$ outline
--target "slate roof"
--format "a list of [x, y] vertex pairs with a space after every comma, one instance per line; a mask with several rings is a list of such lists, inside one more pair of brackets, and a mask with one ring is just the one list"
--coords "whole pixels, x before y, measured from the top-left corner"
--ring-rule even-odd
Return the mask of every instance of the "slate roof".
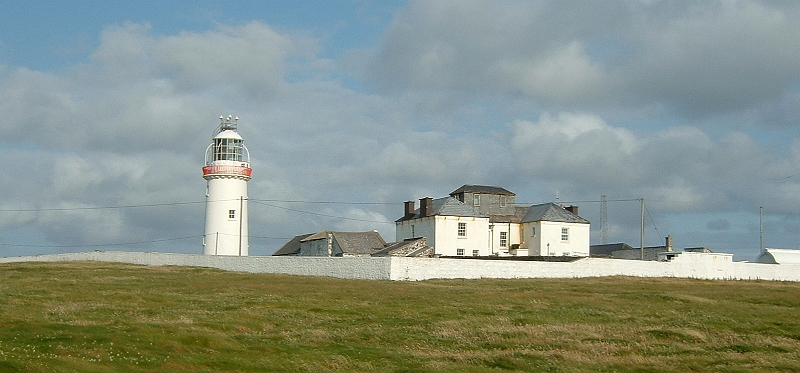
[[590, 256], [601, 255], [605, 255], [610, 256], [614, 251], [627, 250], [633, 250], [634, 248], [629, 245], [625, 243], [617, 243], [613, 244], [606, 244], [590, 245]]
[[[419, 238], [412, 238], [389, 244], [383, 249], [372, 254], [372, 256], [391, 256], [396, 255], [397, 252], [403, 252], [401, 256], [413, 257], [422, 256], [428, 256], [428, 253], [433, 254], [433, 249], [425, 243], [427, 238], [421, 237]], [[410, 246], [417, 246], [416, 249]], [[411, 247], [411, 250], [407, 249]]]
[[531, 206], [515, 206], [513, 215], [490, 214], [490, 223], [520, 223], [527, 213], [530, 207]]
[[275, 256], [296, 255], [300, 253], [300, 242], [312, 234], [304, 234], [300, 235], [294, 237], [285, 244], [278, 250], [271, 255]]
[[521, 221], [522, 222], [550, 221], [557, 222], [582, 223], [588, 224], [589, 221], [568, 211], [564, 208], [554, 203], [545, 203], [547, 204], [534, 205], [530, 206], [527, 212]]
[[[432, 199], [432, 211], [427, 215], [430, 216], [436, 215], [451, 216], [474, 217], [487, 217], [489, 216], [481, 213], [472, 207], [464, 203], [453, 197], [442, 197], [444, 198]], [[401, 218], [395, 221], [397, 222], [420, 218], [420, 210], [418, 207], [412, 216]]]
[[357, 232], [338, 232], [325, 230], [309, 235], [299, 241], [302, 242], [307, 242], [322, 239], [326, 239], [328, 233], [332, 234], [333, 238], [345, 254], [371, 254], [376, 251], [384, 249], [386, 243], [377, 231]]
[[474, 193], [489, 194], [510, 195], [514, 195], [516, 194], [505, 189], [501, 187], [494, 186], [472, 185], [464, 185], [449, 194], [452, 196], [461, 193]]

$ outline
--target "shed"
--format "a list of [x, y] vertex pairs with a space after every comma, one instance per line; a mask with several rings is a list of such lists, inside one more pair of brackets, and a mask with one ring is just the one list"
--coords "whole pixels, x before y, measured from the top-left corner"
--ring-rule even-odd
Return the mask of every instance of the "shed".
[[766, 248], [756, 259], [756, 263], [775, 264], [800, 264], [800, 250], [792, 249], [786, 249]]

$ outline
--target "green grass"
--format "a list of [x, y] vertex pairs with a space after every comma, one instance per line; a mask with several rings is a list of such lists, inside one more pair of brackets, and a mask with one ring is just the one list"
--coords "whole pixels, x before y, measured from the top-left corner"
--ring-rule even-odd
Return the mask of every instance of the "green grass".
[[414, 283], [235, 273], [209, 269], [178, 267], [147, 267], [118, 264], [85, 262], [81, 263], [24, 263], [0, 265], [0, 372], [126, 372], [149, 371], [192, 372], [572, 372], [800, 372], [800, 283], [624, 278], [488, 280], [439, 280]]

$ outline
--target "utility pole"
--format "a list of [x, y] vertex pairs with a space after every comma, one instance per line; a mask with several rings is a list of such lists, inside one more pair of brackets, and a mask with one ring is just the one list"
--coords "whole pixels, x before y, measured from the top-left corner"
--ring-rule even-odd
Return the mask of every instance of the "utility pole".
[[645, 226], [645, 199], [641, 197], [641, 225], [640, 246], [641, 260], [644, 261], [644, 238], [645, 230], [644, 232]]
[[763, 217], [763, 207], [760, 207], [760, 253], [764, 253], [765, 248], [764, 247], [764, 238]]
[[608, 238], [608, 232], [607, 209], [607, 200], [606, 195], [601, 195], [601, 209], [600, 232], [600, 238], [601, 244], [607, 244]]

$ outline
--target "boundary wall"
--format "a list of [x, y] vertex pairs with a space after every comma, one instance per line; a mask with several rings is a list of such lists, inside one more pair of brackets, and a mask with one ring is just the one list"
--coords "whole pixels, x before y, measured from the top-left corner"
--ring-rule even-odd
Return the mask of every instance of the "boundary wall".
[[0, 258], [0, 263], [34, 262], [85, 261], [114, 262], [153, 266], [166, 265], [203, 267], [240, 272], [319, 276], [352, 279], [415, 281], [434, 279], [523, 278], [569, 278], [615, 276], [696, 278], [700, 279], [800, 281], [800, 264], [783, 265], [737, 262], [732, 262], [732, 254], [700, 253], [684, 252], [667, 262], [590, 258], [581, 259], [571, 262], [553, 262], [465, 259], [390, 257], [362, 257], [232, 256], [217, 256], [189, 254], [132, 252], [96, 252], [88, 252]]

